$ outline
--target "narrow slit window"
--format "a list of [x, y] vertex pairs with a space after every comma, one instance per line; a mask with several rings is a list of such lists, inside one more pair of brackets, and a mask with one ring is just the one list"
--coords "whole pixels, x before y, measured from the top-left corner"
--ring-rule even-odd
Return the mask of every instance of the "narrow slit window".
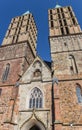
[[51, 27], [53, 28], [54, 27], [53, 22], [52, 20], [51, 22]]
[[66, 27], [67, 23], [67, 22], [64, 18], [63, 22], [64, 20], [64, 24]]
[[10, 64], [8, 63], [6, 66], [6, 68], [2, 76], [2, 82], [5, 82], [7, 80], [10, 68]]
[[77, 65], [76, 64], [75, 57], [73, 55], [69, 55], [70, 65], [70, 70], [72, 74], [74, 74], [78, 73]]
[[63, 13], [63, 8], [61, 8], [61, 12]]
[[61, 32], [63, 36], [65, 33], [64, 32], [64, 28], [61, 28]]
[[60, 13], [59, 9], [57, 9], [57, 13]]
[[59, 22], [60, 26], [63, 26], [62, 21], [60, 19]]
[[82, 89], [80, 85], [78, 84], [77, 83], [76, 90], [76, 94], [78, 99], [78, 103], [82, 103]]
[[71, 12], [70, 11], [70, 16], [73, 17], [73, 13]]
[[65, 27], [66, 31], [66, 34], [69, 34], [69, 28], [67, 27]]
[[50, 14], [52, 15], [52, 10], [50, 10]]
[[71, 9], [72, 8], [68, 7], [68, 10], [71, 11]]
[[53, 15], [50, 15], [50, 19], [53, 20]]
[[76, 25], [76, 20], [73, 18], [72, 17], [73, 24]]
[[53, 14], [51, 9], [50, 12], [50, 19], [53, 20]]

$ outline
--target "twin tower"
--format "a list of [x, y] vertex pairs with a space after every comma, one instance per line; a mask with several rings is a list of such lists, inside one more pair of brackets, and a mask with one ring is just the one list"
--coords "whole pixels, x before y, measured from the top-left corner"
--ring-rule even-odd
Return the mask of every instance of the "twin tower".
[[0, 49], [0, 130], [82, 130], [82, 32], [71, 6], [62, 7], [58, 5], [53, 9], [48, 9], [49, 33], [50, 50], [51, 58], [51, 63], [43, 61], [36, 53], [37, 31], [36, 25], [32, 14], [28, 12], [19, 17], [13, 18], [10, 24], [1, 46]]

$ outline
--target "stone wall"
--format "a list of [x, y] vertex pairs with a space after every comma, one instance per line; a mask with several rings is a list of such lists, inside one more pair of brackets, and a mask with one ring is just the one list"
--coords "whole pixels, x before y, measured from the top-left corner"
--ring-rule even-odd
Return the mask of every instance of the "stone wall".
[[66, 124], [72, 124], [70, 123], [77, 124], [82, 124], [82, 104], [77, 102], [79, 101], [78, 100], [76, 92], [76, 88], [77, 84], [76, 86], [77, 82], [78, 84], [82, 84], [82, 81], [78, 80], [77, 81], [73, 81], [61, 82], [59, 84], [59, 90], [60, 98], [59, 96], [60, 102], [61, 117], [62, 120], [60, 121]]
[[[52, 98], [51, 94], [52, 84], [50, 83], [43, 83], [39, 81], [35, 82], [33, 82], [29, 84], [24, 85], [20, 85], [19, 90], [19, 118], [18, 123], [21, 128], [23, 124], [23, 123], [29, 120], [31, 121], [32, 120], [32, 116], [34, 113], [34, 118], [35, 120], [39, 120], [39, 121], [43, 122], [46, 128], [48, 127], [49, 130], [51, 130], [51, 126], [52, 122], [51, 120], [52, 120], [51, 116], [52, 112], [51, 113], [51, 108], [52, 100], [51, 102]], [[32, 108], [30, 110], [29, 105], [29, 98], [31, 90], [35, 87], [37, 87], [42, 91], [43, 95], [43, 107], [38, 109], [34, 109], [34, 112]]]
[[[55, 83], [53, 87], [54, 91], [54, 108], [53, 108], [55, 113], [54, 124], [54, 128], [57, 130], [61, 130], [59, 129], [64, 130], [64, 129], [67, 130], [74, 130], [72, 129], [80, 130], [82, 127], [81, 128], [82, 120], [82, 103], [80, 103], [78, 102], [78, 98], [76, 92], [77, 83], [78, 84], [80, 84], [81, 86], [82, 82], [81, 80], [73, 81], [75, 80], [70, 80], [68, 81], [59, 81], [58, 85], [56, 84]], [[72, 123], [73, 127], [71, 125]]]
[[[54, 129], [57, 130], [81, 130], [82, 128], [82, 104], [78, 102], [78, 100], [76, 92], [76, 84], [80, 84], [82, 90], [82, 34], [76, 34], [74, 35], [54, 37], [55, 36], [51, 37], [50, 38], [51, 56], [52, 58], [52, 69], [54, 73], [53, 76], [53, 78], [57, 78], [59, 83], [57, 84], [59, 85], [54, 84], [54, 105], [53, 111], [54, 109], [54, 116], [55, 114], [53, 125], [54, 123]], [[73, 124], [73, 127], [70, 125]]]
[[72, 52], [65, 52], [56, 54], [52, 54], [53, 64], [53, 68], [55, 72], [55, 75], [59, 76], [63, 77], [61, 76], [67, 75], [72, 76], [70, 75], [74, 76], [73, 75], [71, 72], [70, 68], [71, 64], [70, 55], [74, 56], [76, 65], [77, 67], [78, 72], [77, 72], [74, 73], [77, 74], [78, 73], [79, 75], [79, 77], [82, 73], [82, 68], [81, 70], [82, 66], [82, 61], [81, 63], [82, 59], [82, 51], [74, 51]]
[[[16, 127], [17, 118], [18, 114], [18, 106], [17, 101], [18, 103], [18, 98], [16, 98], [17, 96], [18, 88], [15, 86], [17, 81], [19, 80], [31, 63], [33, 62], [34, 58], [34, 54], [32, 52], [31, 48], [30, 48], [28, 43], [20, 43], [22, 44], [17, 44], [1, 46], [0, 49], [0, 88], [1, 92], [0, 95], [0, 120], [1, 118], [0, 123], [0, 130], [8, 130], [12, 129], [13, 130], [14, 128], [13, 126], [15, 125], [15, 127]], [[2, 77], [6, 68], [7, 63], [8, 64], [10, 64], [10, 68], [9, 73], [7, 78], [8, 79], [3, 82]], [[16, 130], [18, 128], [15, 128]]]
[[50, 41], [51, 53], [52, 54], [60, 52], [64, 52], [68, 51], [71, 52], [69, 51], [81, 50], [82, 48], [82, 34], [81, 33], [79, 34], [72, 35], [66, 36], [52, 37], [50, 37]]

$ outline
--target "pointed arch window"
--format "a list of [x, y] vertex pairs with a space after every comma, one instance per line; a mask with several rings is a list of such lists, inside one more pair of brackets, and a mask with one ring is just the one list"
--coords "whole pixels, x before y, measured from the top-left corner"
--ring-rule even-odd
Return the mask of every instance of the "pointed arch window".
[[69, 55], [70, 65], [70, 70], [72, 74], [78, 73], [77, 65], [76, 64], [75, 57], [73, 55]]
[[76, 92], [78, 100], [78, 103], [82, 103], [82, 89], [80, 85], [78, 83], [76, 87]]
[[43, 95], [40, 89], [36, 87], [31, 91], [29, 103], [29, 108], [42, 108], [43, 106]]
[[2, 76], [2, 82], [5, 82], [7, 80], [10, 68], [10, 64], [8, 63], [6, 66], [6, 68]]

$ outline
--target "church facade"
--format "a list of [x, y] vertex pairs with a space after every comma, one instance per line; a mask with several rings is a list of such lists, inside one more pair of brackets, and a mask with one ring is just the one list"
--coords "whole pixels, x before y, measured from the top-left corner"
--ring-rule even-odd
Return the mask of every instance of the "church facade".
[[21, 16], [13, 18], [10, 24], [1, 46], [0, 49], [0, 107], [0, 130], [82, 130], [82, 32], [71, 6], [62, 7], [58, 5], [53, 9], [48, 9], [49, 33], [50, 50], [51, 58], [52, 62], [44, 61], [38, 56], [36, 51], [37, 33], [37, 29], [32, 13], [27, 13]]

